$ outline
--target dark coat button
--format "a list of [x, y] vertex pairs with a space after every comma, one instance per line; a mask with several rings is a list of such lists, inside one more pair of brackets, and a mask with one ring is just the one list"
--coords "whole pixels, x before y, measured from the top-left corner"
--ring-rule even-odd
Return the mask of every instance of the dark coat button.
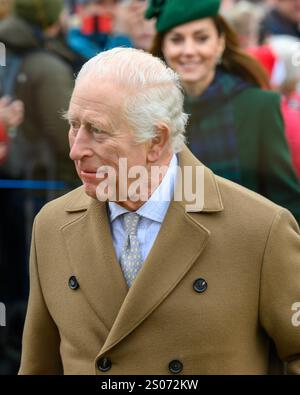
[[169, 371], [172, 373], [177, 374], [181, 372], [183, 368], [183, 364], [178, 360], [172, 360], [169, 364]]
[[111, 369], [112, 363], [110, 359], [106, 357], [104, 357], [97, 360], [97, 366], [100, 371], [105, 372]]
[[199, 293], [205, 292], [208, 286], [207, 282], [202, 278], [197, 278], [199, 279], [196, 279], [193, 285], [194, 290]]
[[70, 288], [70, 289], [75, 290], [79, 288], [79, 284], [75, 276], [71, 276], [69, 279], [68, 283]]

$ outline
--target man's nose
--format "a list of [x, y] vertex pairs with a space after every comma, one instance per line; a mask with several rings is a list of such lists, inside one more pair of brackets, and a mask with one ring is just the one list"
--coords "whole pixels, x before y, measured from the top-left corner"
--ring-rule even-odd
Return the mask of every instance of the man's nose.
[[70, 153], [69, 155], [72, 160], [80, 160], [85, 157], [88, 156], [92, 156], [92, 151], [90, 137], [88, 133], [82, 125], [74, 137], [70, 136]]

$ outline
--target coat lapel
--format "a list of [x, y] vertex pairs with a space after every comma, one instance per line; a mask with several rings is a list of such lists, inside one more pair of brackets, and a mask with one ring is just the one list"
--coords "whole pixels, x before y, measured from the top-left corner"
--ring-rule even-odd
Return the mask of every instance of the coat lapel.
[[106, 204], [93, 199], [89, 199], [89, 203], [85, 206], [78, 202], [66, 211], [72, 212], [72, 221], [67, 224], [61, 229], [66, 245], [72, 270], [78, 281], [81, 290], [87, 299], [90, 305], [109, 332], [120, 309], [128, 290], [120, 267], [116, 259], [106, 209]]

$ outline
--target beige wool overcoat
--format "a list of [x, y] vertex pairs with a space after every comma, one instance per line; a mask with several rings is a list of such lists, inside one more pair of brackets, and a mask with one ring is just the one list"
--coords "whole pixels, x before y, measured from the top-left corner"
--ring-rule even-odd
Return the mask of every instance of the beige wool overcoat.
[[[205, 168], [204, 205], [202, 211], [186, 212], [186, 202], [172, 201], [154, 245], [129, 291], [115, 255], [107, 212], [107, 205], [87, 196], [81, 187], [46, 205], [36, 217], [33, 232], [30, 268], [30, 296], [23, 337], [23, 347], [20, 374], [86, 374], [90, 375], [131, 374], [269, 374], [274, 367], [277, 373], [276, 354], [284, 363], [287, 372], [300, 374], [300, 233], [297, 223], [289, 212], [257, 194], [213, 174], [209, 169]], [[185, 148], [179, 155], [179, 166], [198, 166], [202, 164]]]

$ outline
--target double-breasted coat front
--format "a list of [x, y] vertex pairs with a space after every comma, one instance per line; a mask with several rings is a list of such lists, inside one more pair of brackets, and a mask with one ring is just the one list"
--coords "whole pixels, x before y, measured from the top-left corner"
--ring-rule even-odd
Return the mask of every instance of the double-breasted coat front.
[[[45, 206], [36, 218], [33, 231], [30, 270], [31, 289], [24, 333], [20, 374], [226, 374], [267, 374], [270, 370], [270, 355], [274, 344], [278, 356], [286, 365], [289, 372], [300, 373], [300, 318], [296, 311], [300, 301], [300, 235], [297, 223], [289, 212], [255, 193], [213, 174], [208, 168], [204, 170], [204, 207], [186, 212], [185, 201], [172, 201], [157, 238], [132, 287], [128, 289], [114, 251], [106, 204], [88, 197], [81, 187]], [[179, 166], [202, 166], [186, 147], [179, 155]]]

